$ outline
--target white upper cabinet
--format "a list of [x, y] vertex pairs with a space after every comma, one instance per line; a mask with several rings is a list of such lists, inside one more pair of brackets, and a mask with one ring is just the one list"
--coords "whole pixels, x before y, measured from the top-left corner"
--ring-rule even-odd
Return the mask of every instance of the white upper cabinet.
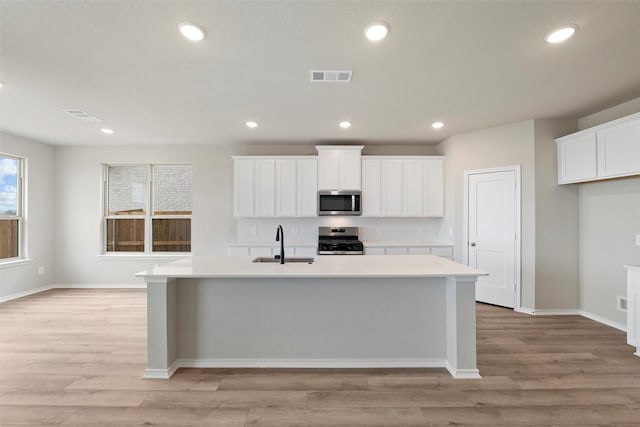
[[583, 181], [597, 178], [597, 164], [596, 133], [585, 133], [587, 134], [571, 135], [555, 141], [558, 143], [558, 159], [559, 183], [566, 183]]
[[235, 156], [234, 161], [234, 216], [239, 217], [290, 217], [317, 216], [317, 160], [315, 156], [282, 156], [278, 157], [264, 156]]
[[439, 156], [363, 156], [362, 161], [362, 196], [363, 216], [378, 217], [444, 217], [444, 158]]
[[275, 161], [275, 188], [278, 190], [275, 192], [276, 206], [276, 217], [295, 217], [297, 212], [297, 163], [295, 159], [279, 159]]
[[269, 159], [257, 159], [255, 162], [255, 212], [254, 216], [259, 217], [275, 217], [275, 199], [276, 195], [275, 178], [275, 160]]
[[444, 217], [444, 194], [445, 190], [444, 177], [444, 157], [434, 157], [432, 158], [426, 158], [422, 160], [423, 164], [423, 177], [424, 181], [423, 188], [423, 216], [428, 217]]
[[402, 216], [403, 184], [402, 177], [403, 161], [398, 159], [382, 159], [382, 179], [381, 198], [382, 216], [394, 217], [398, 217]]
[[377, 217], [381, 216], [381, 193], [382, 183], [381, 160], [378, 158], [367, 158], [366, 156], [362, 158], [362, 194], [363, 196], [361, 200], [362, 216], [370, 216]]
[[640, 112], [632, 115], [560, 138], [556, 139], [558, 151], [558, 184], [564, 184], [588, 181], [640, 174]]
[[317, 182], [318, 174], [317, 169], [318, 162], [316, 158], [296, 159], [297, 171], [297, 175], [296, 179], [297, 187], [297, 203], [296, 216], [301, 217], [313, 217], [317, 216], [317, 193], [318, 189]]
[[254, 168], [255, 163], [253, 159], [234, 158], [234, 216], [239, 217], [254, 217], [254, 212], [255, 175]]
[[318, 153], [318, 190], [361, 190], [361, 152], [364, 146], [316, 146]]
[[402, 216], [418, 217], [423, 216], [423, 203], [424, 171], [422, 159], [405, 159], [402, 165], [403, 169], [402, 184]]
[[621, 123], [603, 128], [597, 132], [598, 166], [598, 177], [613, 177], [640, 173], [640, 117], [635, 120]]

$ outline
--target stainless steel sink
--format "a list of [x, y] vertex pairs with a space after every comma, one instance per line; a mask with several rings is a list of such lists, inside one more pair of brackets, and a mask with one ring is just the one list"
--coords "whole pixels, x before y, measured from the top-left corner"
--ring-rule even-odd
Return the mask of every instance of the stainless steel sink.
[[[316, 258], [289, 257], [285, 257], [285, 264], [290, 263], [304, 263], [311, 264], [315, 262]], [[273, 257], [258, 257], [251, 262], [258, 263], [280, 263], [280, 259], [277, 259]]]

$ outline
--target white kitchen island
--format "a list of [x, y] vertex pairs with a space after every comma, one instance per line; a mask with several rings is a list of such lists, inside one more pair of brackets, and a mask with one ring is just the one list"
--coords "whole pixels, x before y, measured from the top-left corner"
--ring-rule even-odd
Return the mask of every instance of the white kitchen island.
[[478, 276], [485, 273], [433, 255], [366, 256], [318, 256], [313, 264], [288, 263], [284, 264], [252, 263], [252, 257], [192, 257], [156, 267], [137, 274], [147, 282], [148, 338], [148, 364], [144, 377], [149, 378], [168, 378], [180, 367], [360, 368], [383, 367], [446, 367], [455, 378], [480, 378], [476, 363], [475, 283]]

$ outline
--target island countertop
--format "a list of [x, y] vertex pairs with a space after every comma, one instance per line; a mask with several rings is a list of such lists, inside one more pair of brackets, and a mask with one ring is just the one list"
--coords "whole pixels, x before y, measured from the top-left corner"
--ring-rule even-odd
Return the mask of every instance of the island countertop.
[[355, 277], [359, 278], [424, 277], [475, 277], [489, 274], [487, 273], [434, 255], [408, 255], [398, 256], [376, 255], [351, 256], [347, 255], [337, 255], [333, 256], [316, 256], [313, 264], [301, 263], [253, 263], [254, 256], [196, 256], [157, 266], [150, 270], [137, 273], [136, 277], [151, 278], [255, 278], [259, 277], [284, 278], [321, 278], [325, 277], [344, 278]]

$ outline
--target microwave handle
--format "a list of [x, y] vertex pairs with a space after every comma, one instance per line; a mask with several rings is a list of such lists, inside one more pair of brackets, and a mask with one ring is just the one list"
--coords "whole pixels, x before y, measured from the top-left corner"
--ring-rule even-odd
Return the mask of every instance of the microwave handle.
[[352, 211], [355, 211], [356, 209], [356, 198], [355, 194], [352, 194], [351, 199], [352, 197]]

